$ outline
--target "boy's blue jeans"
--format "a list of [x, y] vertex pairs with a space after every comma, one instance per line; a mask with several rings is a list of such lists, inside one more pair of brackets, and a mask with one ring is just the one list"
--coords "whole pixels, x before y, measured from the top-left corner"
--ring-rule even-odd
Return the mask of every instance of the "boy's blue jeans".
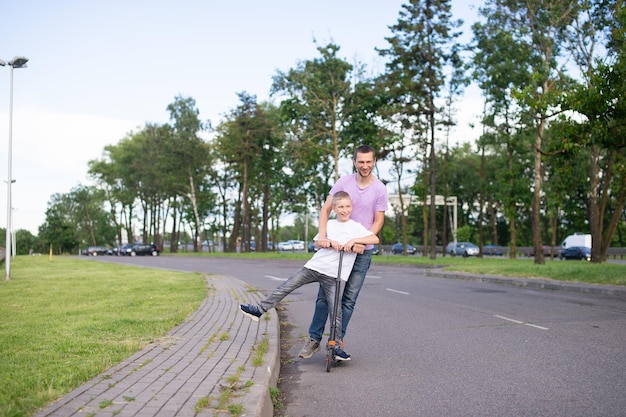
[[[365, 250], [363, 254], [358, 254], [351, 273], [345, 285], [341, 302], [342, 314], [342, 338], [345, 336], [346, 330], [351, 317], [359, 294], [370, 266], [371, 262], [372, 250]], [[322, 287], [320, 286], [318, 293], [314, 315], [309, 330], [310, 339], [320, 342], [322, 338], [329, 311], [328, 306], [327, 298]]]

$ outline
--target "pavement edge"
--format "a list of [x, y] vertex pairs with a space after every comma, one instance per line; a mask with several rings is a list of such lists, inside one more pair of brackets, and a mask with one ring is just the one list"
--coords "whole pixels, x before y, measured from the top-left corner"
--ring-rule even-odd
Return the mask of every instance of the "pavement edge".
[[465, 280], [508, 285], [533, 289], [559, 290], [563, 291], [592, 294], [609, 296], [622, 298], [626, 298], [626, 287], [605, 285], [598, 285], [554, 280], [542, 278], [522, 278], [475, 274], [466, 273], [455, 271], [446, 271], [431, 269], [425, 271], [425, 275], [431, 277]]

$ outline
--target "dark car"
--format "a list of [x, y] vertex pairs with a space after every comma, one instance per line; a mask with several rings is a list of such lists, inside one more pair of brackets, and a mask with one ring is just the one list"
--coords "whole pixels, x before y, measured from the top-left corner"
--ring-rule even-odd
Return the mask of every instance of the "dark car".
[[[404, 245], [401, 243], [397, 243], [393, 245], [391, 249], [393, 254], [403, 254], [404, 252]], [[406, 253], [409, 254], [415, 254], [416, 252], [416, 248], [409, 244], [407, 244], [406, 249]]]
[[159, 247], [153, 244], [149, 244], [137, 243], [138, 244], [133, 244], [127, 249], [127, 253], [131, 256], [144, 256], [142, 255], [158, 256], [160, 251]]
[[500, 246], [489, 244], [490, 245], [485, 245], [483, 248], [483, 255], [490, 256], [503, 256], [504, 254], [504, 248]]
[[133, 244], [124, 244], [114, 249], [113, 254], [117, 256], [125, 256], [130, 255], [130, 249], [132, 245]]
[[569, 260], [582, 260], [591, 261], [591, 248], [587, 247], [573, 246], [575, 247], [564, 248], [560, 253], [560, 259]]
[[107, 255], [108, 251], [107, 247], [101, 246], [89, 246], [88, 248], [83, 251], [83, 255], [92, 256], [96, 256]]

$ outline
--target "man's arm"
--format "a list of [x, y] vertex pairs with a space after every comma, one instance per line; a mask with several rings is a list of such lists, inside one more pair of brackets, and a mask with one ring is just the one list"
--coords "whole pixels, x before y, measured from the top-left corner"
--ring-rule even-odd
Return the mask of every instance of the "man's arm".
[[379, 243], [379, 237], [375, 234], [370, 234], [370, 235], [362, 237], [350, 239], [343, 247], [347, 252], [361, 253], [364, 251], [357, 245], [373, 245]]
[[374, 221], [372, 225], [369, 229], [371, 231], [376, 235], [380, 232], [384, 224], [385, 216], [385, 212], [383, 211], [377, 211], [376, 213], [375, 211], [375, 216]]
[[[379, 233], [383, 226], [385, 217], [385, 212], [381, 211], [376, 211], [374, 221], [369, 229], [375, 236]], [[359, 254], [363, 253], [365, 248], [365, 244], [356, 243], [358, 244], [354, 247], [352, 251]], [[377, 242], [369, 244], [377, 244], [380, 242]]]

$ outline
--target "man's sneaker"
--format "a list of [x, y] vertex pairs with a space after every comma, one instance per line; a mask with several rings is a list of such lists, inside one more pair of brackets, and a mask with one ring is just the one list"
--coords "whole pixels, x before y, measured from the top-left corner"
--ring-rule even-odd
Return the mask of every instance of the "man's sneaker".
[[320, 343], [314, 340], [310, 339], [309, 339], [299, 353], [298, 357], [307, 359], [312, 357], [314, 353], [318, 352], [320, 349]]
[[339, 361], [347, 361], [351, 360], [351, 356], [341, 348], [339, 348], [339, 347], [335, 349], [335, 359]]
[[248, 304], [247, 305], [241, 304], [240, 309], [243, 313], [245, 315], [249, 317], [253, 320], [255, 321], [259, 321], [259, 318], [263, 313], [256, 305]]

